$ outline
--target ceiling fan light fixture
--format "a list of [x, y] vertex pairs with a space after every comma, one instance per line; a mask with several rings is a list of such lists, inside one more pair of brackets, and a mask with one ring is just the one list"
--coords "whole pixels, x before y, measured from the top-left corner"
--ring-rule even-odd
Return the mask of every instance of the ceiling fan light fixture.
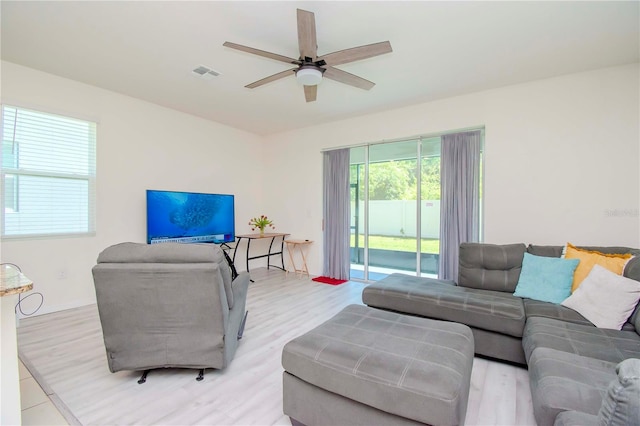
[[333, 67], [335, 66], [373, 57], [392, 52], [391, 43], [387, 41], [345, 49], [321, 56], [317, 56], [317, 38], [315, 20], [315, 16], [313, 12], [297, 9], [298, 48], [299, 54], [298, 59], [241, 45], [227, 41], [222, 44], [224, 46], [292, 65], [297, 66], [261, 79], [245, 86], [252, 89], [277, 80], [291, 76], [292, 71], [296, 74], [296, 78], [299, 84], [303, 85], [306, 102], [314, 102], [317, 97], [317, 87], [322, 81], [324, 76], [331, 80], [365, 90], [369, 90], [375, 86], [373, 82]]
[[314, 67], [303, 67], [296, 71], [296, 78], [299, 83], [306, 86], [315, 86], [321, 83], [322, 79], [322, 73], [321, 69]]

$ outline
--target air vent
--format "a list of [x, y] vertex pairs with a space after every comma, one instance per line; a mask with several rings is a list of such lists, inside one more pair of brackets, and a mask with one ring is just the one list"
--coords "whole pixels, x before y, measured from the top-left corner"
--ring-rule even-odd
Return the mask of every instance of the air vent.
[[192, 73], [197, 76], [204, 79], [209, 79], [221, 75], [221, 73], [210, 68], [202, 65], [199, 66], [192, 70]]

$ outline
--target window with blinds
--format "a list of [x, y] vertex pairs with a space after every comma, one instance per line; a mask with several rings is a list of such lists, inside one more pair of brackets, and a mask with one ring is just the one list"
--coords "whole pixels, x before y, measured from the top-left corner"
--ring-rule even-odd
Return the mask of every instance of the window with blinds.
[[5, 105], [2, 109], [2, 151], [1, 172], [2, 186], [1, 233], [3, 238], [18, 238], [93, 234], [95, 230], [95, 177], [96, 123]]

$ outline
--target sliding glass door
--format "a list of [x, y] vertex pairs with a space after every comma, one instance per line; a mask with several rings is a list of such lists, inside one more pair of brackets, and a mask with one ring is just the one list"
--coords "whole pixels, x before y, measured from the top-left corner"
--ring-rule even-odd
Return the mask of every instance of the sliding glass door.
[[417, 182], [416, 175], [418, 159], [418, 140], [379, 144], [369, 146], [368, 189], [368, 227], [367, 238], [369, 272], [383, 273], [387, 270], [416, 271], [417, 264], [418, 236], [416, 225]]
[[441, 154], [441, 137], [437, 136], [386, 143], [382, 143], [352, 148], [350, 152], [351, 216], [351, 278], [377, 281], [392, 272], [397, 272], [420, 276], [437, 276], [440, 250], [440, 209], [441, 187], [440, 162]]
[[[420, 196], [421, 166], [422, 158], [420, 154], [423, 141], [417, 139], [398, 142], [377, 144], [365, 147], [351, 148], [351, 204], [352, 208], [351, 237], [351, 277], [376, 281], [392, 272], [400, 272], [414, 274], [419, 270], [422, 257], [417, 254], [422, 253], [421, 248], [423, 233], [420, 229], [422, 220], [418, 220], [421, 210]], [[437, 245], [437, 235], [429, 234], [430, 239], [435, 237], [436, 244], [427, 244], [426, 251], [432, 251]], [[430, 223], [430, 229], [439, 230], [439, 223]], [[428, 217], [429, 222], [438, 218]]]

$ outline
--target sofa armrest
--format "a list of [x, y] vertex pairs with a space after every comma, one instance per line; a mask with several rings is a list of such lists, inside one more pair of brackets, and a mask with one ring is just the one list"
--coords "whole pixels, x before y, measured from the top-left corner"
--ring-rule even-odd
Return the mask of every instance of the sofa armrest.
[[607, 389], [601, 408], [598, 414], [599, 424], [610, 426], [635, 425], [640, 424], [640, 359], [634, 358], [629, 358], [624, 360], [616, 366], [617, 379], [613, 380]]
[[619, 363], [616, 368], [617, 377], [608, 386], [598, 416], [575, 411], [566, 411], [559, 413], [554, 422], [554, 426], [586, 426], [597, 425], [618, 426], [639, 424], [640, 420], [640, 359], [629, 358]]
[[[233, 279], [231, 286], [232, 288], [233, 299], [236, 301], [246, 301], [248, 291], [248, 287], [250, 282], [250, 276], [248, 272], [240, 272], [234, 281]], [[241, 303], [241, 306], [245, 307], [245, 303]]]

